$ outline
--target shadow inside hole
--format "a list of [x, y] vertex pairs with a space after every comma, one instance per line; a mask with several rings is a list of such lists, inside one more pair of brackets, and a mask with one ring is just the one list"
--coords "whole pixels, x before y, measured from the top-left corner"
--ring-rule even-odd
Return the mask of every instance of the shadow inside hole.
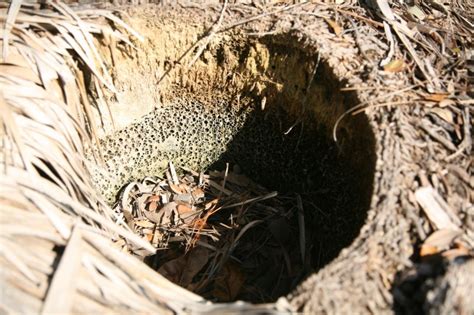
[[[307, 275], [320, 269], [337, 256], [341, 250], [349, 245], [358, 234], [365, 220], [370, 203], [374, 173], [374, 139], [366, 117], [361, 115], [352, 120], [352, 132], [359, 134], [352, 137], [353, 141], [345, 144], [345, 149], [338, 148], [332, 139], [328, 138], [325, 128], [313, 123], [316, 118], [309, 114], [287, 134], [285, 133], [294, 121], [287, 121], [288, 114], [278, 106], [271, 106], [272, 110], [263, 112], [256, 110], [228, 145], [227, 150], [209, 169], [224, 170], [226, 163], [239, 165], [243, 173], [254, 181], [271, 190], [277, 190], [281, 196], [288, 197], [287, 208], [296, 207], [296, 196], [300, 195], [304, 209], [306, 261], [300, 259], [300, 231], [297, 214], [290, 217], [279, 232], [272, 220], [246, 233], [240, 243], [260, 244], [276, 233], [282, 233], [287, 246], [278, 246], [266, 257], [258, 257], [259, 262], [252, 271], [247, 270], [247, 284], [255, 288], [255, 292], [244, 292], [238, 299], [254, 302], [266, 302], [275, 301], [278, 297], [288, 293]], [[252, 259], [246, 250], [241, 251], [240, 256], [238, 246], [234, 254], [240, 260]], [[291, 276], [286, 261], [291, 256]], [[265, 294], [253, 294], [256, 292], [265, 292]]]
[[[227, 150], [208, 169], [224, 170], [226, 163], [239, 165], [245, 175], [270, 190], [275, 190], [287, 200], [286, 209], [297, 207], [297, 195], [302, 199], [303, 215], [294, 212], [283, 226], [277, 217], [248, 231], [240, 242], [244, 248], [248, 244], [262, 244], [280, 233], [276, 238], [284, 239], [287, 244], [277, 245], [267, 256], [259, 255], [254, 269], [247, 270], [246, 284], [255, 288], [254, 292], [243, 292], [237, 299], [255, 302], [271, 302], [288, 293], [309, 274], [317, 271], [330, 262], [357, 237], [366, 218], [372, 197], [375, 165], [375, 143], [374, 136], [366, 116], [362, 114], [346, 119], [338, 129], [339, 144], [332, 140], [332, 124], [337, 118], [338, 107], [346, 110], [359, 103], [356, 94], [339, 92], [344, 83], [339, 81], [325, 62], [321, 61], [312, 81], [307, 73], [295, 67], [293, 72], [278, 66], [269, 70], [269, 76], [282, 83], [283, 88], [278, 91], [264, 91], [268, 97], [267, 105], [264, 111], [256, 109], [227, 146]], [[289, 60], [290, 55], [294, 63], [311, 67], [311, 60], [317, 60], [316, 56], [307, 55], [297, 48], [289, 50], [287, 39], [275, 37], [263, 39], [270, 51], [273, 60]], [[305, 261], [301, 258], [300, 217], [304, 217], [305, 246], [306, 256]], [[235, 256], [242, 261], [252, 260], [251, 251], [241, 250], [237, 246]], [[255, 103], [260, 104], [258, 95]], [[307, 82], [313, 82], [306, 88]], [[299, 82], [300, 87], [294, 85]]]

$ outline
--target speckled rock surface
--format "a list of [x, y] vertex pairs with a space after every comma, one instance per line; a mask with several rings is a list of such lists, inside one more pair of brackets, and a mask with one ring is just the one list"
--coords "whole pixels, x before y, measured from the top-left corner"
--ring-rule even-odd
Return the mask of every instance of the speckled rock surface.
[[104, 153], [105, 165], [94, 165], [93, 180], [99, 189], [109, 202], [113, 202], [119, 189], [128, 182], [148, 176], [163, 176], [163, 172], [167, 167], [169, 161], [173, 161], [177, 166], [184, 166], [196, 170], [204, 169], [215, 161], [225, 152], [227, 145], [243, 126], [252, 109], [248, 107], [245, 111], [237, 112], [224, 104], [210, 109], [198, 102], [181, 100], [154, 110], [138, 121], [106, 138], [102, 142]]

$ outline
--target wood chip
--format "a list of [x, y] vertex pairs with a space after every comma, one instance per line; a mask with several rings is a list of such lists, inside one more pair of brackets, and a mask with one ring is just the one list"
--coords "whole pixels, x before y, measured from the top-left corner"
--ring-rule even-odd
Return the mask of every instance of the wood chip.
[[459, 229], [455, 230], [444, 228], [445, 229], [441, 229], [434, 232], [425, 240], [423, 244], [425, 245], [434, 246], [438, 248], [439, 249], [446, 249], [450, 247], [450, 246], [456, 238], [460, 236], [462, 233]]
[[171, 179], [172, 177], [173, 184], [178, 185], [179, 185], [179, 180], [174, 166], [172, 162], [170, 160], [169, 164], [169, 168], [171, 175]]
[[[417, 201], [434, 227], [439, 230], [444, 229], [459, 230], [460, 223], [460, 219], [455, 216], [452, 210], [449, 206], [444, 200], [431, 186], [427, 186], [418, 189], [415, 193], [415, 197]], [[453, 220], [456, 222], [455, 224]]]
[[148, 228], [152, 228], [156, 225], [155, 224], [147, 220], [137, 220], [139, 221], [134, 221], [135, 225], [140, 226], [138, 227]]

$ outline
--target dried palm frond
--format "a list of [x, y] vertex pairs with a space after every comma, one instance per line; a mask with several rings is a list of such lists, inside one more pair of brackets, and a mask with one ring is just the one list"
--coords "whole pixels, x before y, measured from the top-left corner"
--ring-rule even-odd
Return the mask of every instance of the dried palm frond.
[[[46, 1], [47, 9], [39, 9], [30, 3], [26, 6], [20, 1], [14, 0], [6, 7], [0, 5], [0, 20], [4, 25], [1, 39], [2, 53], [0, 67], [1, 164], [0, 195], [1, 212], [0, 223], [0, 263], [8, 293], [1, 297], [0, 304], [2, 309], [15, 312], [35, 312], [52, 310], [50, 303], [42, 305], [42, 301], [47, 298], [49, 279], [54, 273], [53, 261], [61, 257], [52, 249], [62, 247], [71, 241], [71, 229], [80, 221], [84, 222], [82, 234], [92, 233], [98, 238], [102, 235], [109, 239], [119, 237], [126, 239], [130, 244], [148, 251], [154, 251], [153, 247], [146, 241], [133, 234], [126, 225], [117, 224], [110, 207], [101, 200], [93, 186], [83, 157], [85, 146], [92, 146], [92, 138], [98, 146], [96, 124], [84, 81], [85, 74], [97, 78], [96, 88], [106, 88], [115, 93], [113, 83], [94, 43], [94, 37], [105, 33], [119, 41], [128, 36], [107, 25], [85, 21], [90, 16], [82, 11], [81, 17], [61, 2], [55, 1]], [[97, 276], [97, 270], [106, 273], [104, 277], [113, 277], [121, 268], [110, 265], [107, 273], [101, 267], [108, 258], [99, 254], [100, 258], [77, 256], [77, 263], [83, 266], [84, 272], [104, 290], [107, 283], [103, 276]], [[141, 311], [154, 312], [164, 310], [148, 302], [144, 308], [130, 299], [128, 306]], [[87, 296], [94, 296], [97, 287], [81, 287]], [[114, 23], [120, 20], [103, 12]], [[92, 300], [83, 296], [76, 299], [88, 300], [90, 305]], [[124, 27], [125, 23], [120, 22], [120, 28], [132, 30]], [[137, 291], [135, 298], [143, 302]], [[59, 291], [50, 289], [52, 294]]]

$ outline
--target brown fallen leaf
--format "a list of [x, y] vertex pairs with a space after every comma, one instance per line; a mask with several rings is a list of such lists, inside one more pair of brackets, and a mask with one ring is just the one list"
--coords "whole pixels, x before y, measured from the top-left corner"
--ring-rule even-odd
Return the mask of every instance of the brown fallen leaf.
[[41, 82], [40, 77], [36, 74], [29, 68], [14, 66], [16, 65], [1, 64], [0, 67], [0, 72], [5, 75], [11, 75], [26, 80], [33, 82], [37, 84], [41, 84]]
[[193, 211], [191, 207], [188, 205], [182, 204], [178, 204], [177, 209], [178, 212], [181, 216], [181, 214], [185, 214]]
[[443, 250], [444, 249], [448, 249], [456, 238], [462, 234], [461, 230], [455, 230], [447, 228], [443, 228], [434, 232], [424, 241], [423, 245], [433, 246]]
[[196, 200], [198, 200], [205, 197], [205, 194], [203, 190], [199, 188], [197, 188], [192, 191], [192, 197]]
[[394, 73], [400, 72], [405, 69], [405, 64], [403, 60], [399, 59], [394, 59], [396, 60], [393, 60], [384, 66], [384, 71]]
[[122, 211], [125, 219], [127, 223], [128, 226], [133, 230], [134, 230], [134, 222], [133, 217], [130, 211], [123, 209]]
[[146, 238], [150, 243], [153, 239], [154, 233], [148, 233], [150, 234], [146, 234]]
[[155, 223], [160, 225], [164, 225], [169, 224], [172, 220], [176, 221], [174, 220], [177, 214], [177, 203], [175, 202], [170, 202], [162, 207], [158, 212], [144, 211], [145, 216], [151, 221]]
[[169, 261], [162, 265], [158, 270], [158, 272], [170, 280], [180, 285], [180, 286], [187, 287], [191, 284], [193, 279], [201, 270], [207, 263], [209, 259], [209, 250], [203, 247], [197, 247], [192, 249], [185, 254], [175, 259]]
[[448, 109], [449, 108], [433, 107], [435, 108], [431, 108], [430, 112], [432, 112], [447, 122], [451, 124], [454, 124], [454, 118], [452, 110]]
[[153, 202], [148, 203], [148, 211], [153, 212], [155, 212], [158, 207], [158, 203], [153, 201]]
[[235, 300], [239, 294], [245, 281], [245, 278], [243, 273], [240, 269], [238, 265], [230, 261], [225, 264], [225, 265], [221, 272], [221, 274], [214, 283], [214, 287], [212, 292], [212, 296], [216, 298], [221, 302], [229, 302]]
[[423, 244], [420, 249], [420, 257], [423, 257], [437, 254], [439, 253], [439, 249], [435, 246]]
[[186, 188], [181, 186], [182, 185], [177, 185], [170, 183], [169, 186], [172, 191], [176, 194], [183, 194], [187, 192]]
[[446, 99], [443, 100], [438, 103], [438, 104], [440, 107], [455, 106], [456, 104], [456, 102], [454, 100], [446, 98]]
[[325, 18], [325, 20], [327, 23], [331, 28], [335, 34], [335, 35], [340, 36], [340, 35], [342, 32], [342, 27], [335, 21], [331, 19]]
[[147, 206], [144, 208], [148, 210], [148, 211], [155, 212], [159, 205], [160, 200], [160, 196], [156, 195], [150, 195], [146, 200], [146, 202], [145, 202]]
[[440, 93], [437, 93], [433, 94], [428, 94], [424, 96], [425, 100], [436, 102], [440, 102], [444, 100], [448, 97], [449, 94]]
[[160, 196], [158, 195], [152, 195], [148, 197], [146, 202], [148, 203], [149, 202], [159, 202], [160, 200]]
[[155, 224], [147, 220], [138, 220], [133, 223], [137, 226], [147, 228], [152, 228], [156, 225]]
[[455, 248], [446, 251], [442, 253], [442, 256], [449, 260], [453, 260], [457, 258], [458, 257], [468, 256], [470, 255], [469, 250], [468, 250], [465, 248]]
[[183, 191], [183, 193], [187, 193], [191, 191], [190, 190], [189, 186], [183, 183], [179, 184], [178, 186], [181, 191]]

